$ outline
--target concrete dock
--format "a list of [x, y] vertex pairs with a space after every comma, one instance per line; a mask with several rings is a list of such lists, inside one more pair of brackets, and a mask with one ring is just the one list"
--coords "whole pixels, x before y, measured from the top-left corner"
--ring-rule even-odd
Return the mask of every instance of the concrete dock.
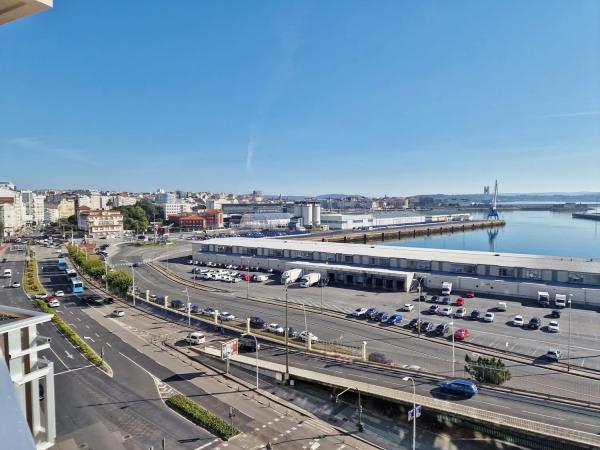
[[573, 213], [572, 216], [573, 218], [584, 219], [600, 221], [600, 213]]
[[299, 239], [326, 242], [344, 242], [363, 243], [376, 241], [381, 242], [398, 240], [417, 237], [449, 233], [472, 231], [479, 229], [501, 227], [505, 225], [505, 220], [472, 220], [474, 221], [431, 223], [372, 230], [367, 231], [361, 230], [344, 230], [316, 233], [309, 236], [304, 235], [297, 238]]

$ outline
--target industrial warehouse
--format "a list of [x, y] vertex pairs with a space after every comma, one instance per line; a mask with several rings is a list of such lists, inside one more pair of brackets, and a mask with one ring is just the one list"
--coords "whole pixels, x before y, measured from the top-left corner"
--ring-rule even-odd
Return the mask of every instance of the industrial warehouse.
[[451, 282], [457, 292], [471, 290], [479, 293], [522, 298], [537, 298], [538, 292], [542, 290], [551, 294], [572, 294], [574, 303], [600, 305], [600, 262], [595, 260], [535, 255], [448, 250], [306, 241], [283, 239], [221, 238], [192, 245], [195, 259], [236, 265], [257, 266], [278, 271], [300, 268], [307, 272], [318, 272], [331, 283], [367, 288], [411, 291], [422, 279], [422, 287], [429, 289], [441, 289], [442, 282]]

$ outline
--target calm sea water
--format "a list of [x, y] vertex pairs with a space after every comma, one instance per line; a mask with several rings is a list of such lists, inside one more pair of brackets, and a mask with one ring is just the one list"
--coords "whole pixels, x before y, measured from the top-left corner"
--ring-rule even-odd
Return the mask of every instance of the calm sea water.
[[[464, 250], [521, 253], [590, 258], [600, 258], [600, 221], [595, 221], [580, 219], [573, 219], [570, 213], [558, 213], [542, 211], [514, 211], [501, 214], [501, 218], [506, 221], [506, 226], [495, 230], [479, 230], [475, 231], [409, 239], [384, 243], [388, 245]], [[600, 206], [594, 210], [600, 213]]]

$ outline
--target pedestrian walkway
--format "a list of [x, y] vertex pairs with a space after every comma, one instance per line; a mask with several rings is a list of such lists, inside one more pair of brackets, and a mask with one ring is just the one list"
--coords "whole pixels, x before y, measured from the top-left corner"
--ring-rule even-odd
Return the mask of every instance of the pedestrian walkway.
[[[189, 358], [186, 354], [188, 350], [192, 356], [197, 354], [184, 347], [176, 350], [162, 344], [165, 340], [174, 341], [184, 337], [187, 331], [183, 326], [165, 321], [133, 308], [128, 307], [124, 318], [114, 320], [107, 317], [108, 307], [85, 310], [92, 320], [96, 320], [123, 340], [131, 343], [133, 339], [138, 350], [159, 364], [169, 369], [198, 388], [198, 396], [191, 398], [210, 409], [216, 399], [222, 405], [217, 412], [223, 418], [223, 405], [230, 409], [224, 418], [229, 420], [244, 432], [228, 442], [217, 440], [201, 448], [209, 450], [256, 450], [264, 448], [267, 442], [271, 442], [274, 449], [309, 449], [313, 450], [370, 449], [378, 448], [344, 432], [318, 419], [311, 414], [266, 393], [257, 392], [245, 382], [228, 377], [213, 369]], [[176, 392], [170, 383], [151, 374], [155, 380], [159, 394], [163, 399]], [[145, 345], [137, 345], [142, 340]]]

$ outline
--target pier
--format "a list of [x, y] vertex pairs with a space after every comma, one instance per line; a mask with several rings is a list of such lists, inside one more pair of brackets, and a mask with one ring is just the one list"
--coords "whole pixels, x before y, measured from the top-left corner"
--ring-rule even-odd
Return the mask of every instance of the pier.
[[600, 213], [573, 213], [572, 216], [573, 218], [582, 219], [593, 220], [600, 221]]
[[309, 236], [299, 236], [298, 239], [326, 242], [337, 242], [360, 243], [393, 241], [421, 236], [440, 235], [440, 234], [471, 231], [481, 229], [502, 227], [506, 224], [504, 220], [472, 220], [474, 221], [452, 222], [430, 223], [364, 231], [365, 230], [346, 230], [316, 233]]

